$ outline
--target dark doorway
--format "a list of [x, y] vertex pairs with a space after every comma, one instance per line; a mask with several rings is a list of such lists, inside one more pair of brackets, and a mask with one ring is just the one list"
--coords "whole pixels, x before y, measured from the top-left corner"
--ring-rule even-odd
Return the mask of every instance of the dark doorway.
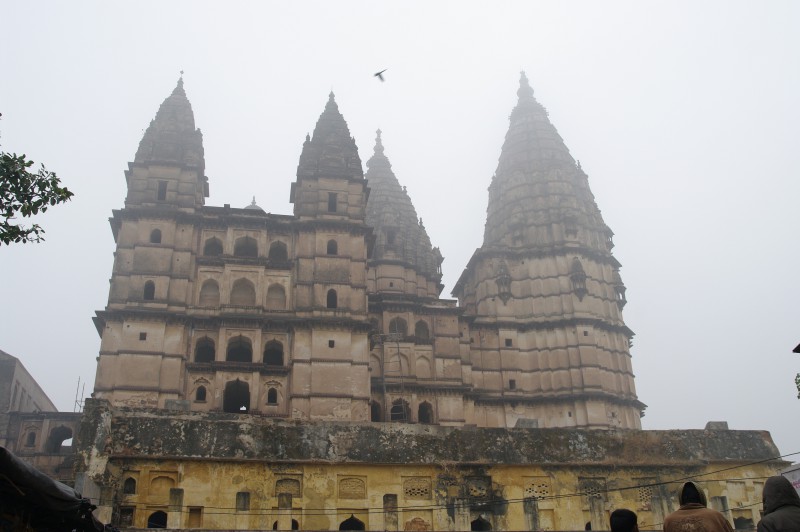
[[277, 341], [273, 340], [266, 343], [263, 355], [264, 359], [264, 364], [270, 366], [284, 366], [283, 355], [283, 345]]
[[418, 422], [422, 424], [433, 424], [433, 409], [431, 404], [427, 402], [424, 402], [419, 405], [418, 412]]
[[73, 437], [73, 431], [68, 427], [60, 426], [55, 428], [51, 431], [45, 446], [45, 452], [55, 454], [59, 452], [64, 441]]
[[249, 385], [245, 382], [237, 380], [226, 383], [224, 395], [223, 410], [229, 413], [247, 413], [250, 409], [250, 400]]
[[471, 531], [488, 531], [492, 530], [490, 522], [486, 520], [481, 517], [479, 517], [471, 522]]
[[339, 530], [346, 531], [350, 531], [365, 530], [365, 526], [363, 522], [356, 518], [351, 514], [350, 518], [347, 519], [340, 524]]
[[371, 422], [383, 422], [383, 417], [382, 406], [378, 403], [374, 401], [370, 402]]
[[230, 341], [228, 345], [226, 360], [233, 362], [252, 362], [252, 348], [250, 340], [243, 336], [238, 336]]
[[162, 511], [156, 511], [149, 516], [147, 522], [147, 528], [166, 528], [167, 524], [167, 514]]
[[408, 402], [401, 399], [393, 401], [390, 413], [390, 420], [394, 422], [408, 422], [410, 419], [410, 410]]

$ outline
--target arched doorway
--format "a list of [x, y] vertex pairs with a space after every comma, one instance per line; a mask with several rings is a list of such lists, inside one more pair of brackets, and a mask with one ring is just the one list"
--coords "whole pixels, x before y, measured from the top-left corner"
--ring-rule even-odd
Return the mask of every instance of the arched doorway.
[[371, 401], [370, 404], [371, 422], [383, 422], [383, 411], [382, 407], [379, 403], [375, 401]]
[[64, 441], [73, 438], [73, 433], [71, 428], [64, 426], [58, 426], [51, 431], [45, 446], [45, 452], [55, 454], [59, 452]]
[[410, 422], [410, 408], [408, 402], [402, 399], [398, 399], [392, 402], [392, 406], [390, 412], [390, 420], [394, 422]]
[[162, 511], [156, 511], [149, 516], [147, 520], [147, 524], [146, 528], [166, 528], [167, 524], [167, 514]]
[[350, 531], [365, 530], [365, 524], [354, 516], [352, 513], [350, 517], [342, 522], [339, 526], [339, 531]]
[[471, 522], [471, 531], [488, 531], [492, 530], [491, 523], [482, 517], [479, 517]]
[[423, 402], [419, 405], [418, 412], [418, 422], [422, 424], [433, 424], [433, 408], [431, 404], [427, 402]]
[[250, 398], [249, 385], [245, 382], [237, 380], [226, 383], [224, 394], [223, 411], [230, 413], [247, 413], [250, 409]]

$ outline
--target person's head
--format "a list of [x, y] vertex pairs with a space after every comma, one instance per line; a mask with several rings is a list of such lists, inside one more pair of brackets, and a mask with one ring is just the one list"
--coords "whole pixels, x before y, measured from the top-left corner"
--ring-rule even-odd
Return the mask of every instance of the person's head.
[[637, 516], [633, 511], [626, 509], [617, 509], [612, 512], [610, 516], [610, 527], [612, 532], [638, 532]]
[[679, 502], [681, 506], [692, 503], [699, 504], [706, 506], [707, 502], [704, 493], [692, 482], [686, 482], [681, 489], [679, 496]]
[[784, 477], [779, 475], [768, 478], [765, 483], [762, 494], [763, 498], [763, 514], [766, 515], [783, 506], [800, 506], [800, 497], [790, 481]]

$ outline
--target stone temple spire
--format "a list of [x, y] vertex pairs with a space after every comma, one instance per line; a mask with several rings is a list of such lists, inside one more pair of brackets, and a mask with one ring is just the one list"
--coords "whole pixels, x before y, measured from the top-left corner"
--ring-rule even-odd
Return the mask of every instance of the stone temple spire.
[[195, 128], [193, 110], [184, 90], [183, 81], [181, 77], [171, 95], [164, 100], [157, 113], [145, 132], [135, 156], [134, 162], [140, 164], [176, 164], [195, 169], [202, 175], [204, 171], [204, 154], [201, 130]]
[[517, 104], [511, 113], [509, 128], [505, 138], [496, 172], [489, 188], [489, 200], [483, 246], [517, 247], [549, 246], [575, 235], [585, 245], [607, 252], [610, 231], [605, 225], [589, 188], [587, 176], [575, 162], [559, 134], [549, 120], [547, 111], [535, 98], [524, 71], [520, 79]]
[[429, 237], [417, 214], [404, 186], [402, 187], [392, 170], [390, 162], [384, 154], [384, 149], [381, 138], [381, 131], [377, 129], [377, 135], [373, 155], [366, 163], [368, 170], [366, 176], [370, 190], [367, 206], [366, 223], [374, 228], [376, 239], [372, 261], [388, 260], [404, 262], [437, 286], [440, 282], [442, 276], [440, 269], [442, 258], [438, 248], [433, 248]]
[[297, 175], [298, 179], [310, 177], [342, 177], [363, 179], [363, 170], [355, 141], [350, 135], [349, 129], [335, 102], [333, 91], [331, 94], [323, 112], [318, 120], [312, 136], [305, 141], [298, 167]]

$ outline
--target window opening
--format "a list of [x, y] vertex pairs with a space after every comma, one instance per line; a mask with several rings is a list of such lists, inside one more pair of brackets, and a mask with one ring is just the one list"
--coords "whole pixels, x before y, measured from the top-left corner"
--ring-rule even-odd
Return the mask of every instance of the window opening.
[[264, 351], [264, 364], [271, 366], [284, 366], [283, 346], [279, 341], [274, 340], [267, 342]]
[[258, 255], [258, 248], [256, 240], [254, 238], [245, 236], [236, 240], [234, 248], [234, 256], [241, 257], [256, 258]]
[[167, 187], [167, 182], [165, 181], [159, 181], [158, 184], [157, 200], [160, 201], [165, 201], [166, 199]]
[[155, 229], [151, 232], [150, 237], [150, 243], [161, 243], [162, 239], [162, 235], [160, 230], [159, 229]]
[[410, 417], [410, 408], [408, 402], [402, 399], [397, 399], [392, 403], [392, 407], [390, 413], [390, 420], [393, 422], [407, 422]]
[[370, 404], [371, 422], [383, 422], [383, 411], [382, 407], [379, 403], [375, 401], [371, 401]]
[[240, 306], [254, 306], [256, 301], [255, 287], [254, 287], [253, 283], [246, 279], [237, 279], [233, 284], [230, 297], [231, 305]]
[[421, 320], [415, 324], [415, 335], [418, 339], [425, 340], [430, 339], [430, 334], [428, 325], [425, 321]]
[[516, 388], [516, 380], [514, 379], [510, 379], [509, 382], [509, 389], [511, 390], [515, 390]]
[[269, 388], [267, 395], [267, 404], [272, 405], [277, 405], [278, 403], [278, 393], [276, 388]]
[[143, 295], [143, 300], [154, 300], [155, 292], [155, 285], [153, 281], [147, 281], [144, 286]]
[[270, 261], [277, 262], [284, 262], [288, 261], [288, 255], [287, 248], [286, 244], [280, 241], [274, 241], [270, 246], [268, 257]]
[[327, 299], [326, 304], [327, 308], [334, 309], [338, 307], [337, 295], [336, 290], [330, 289], [327, 293]]
[[334, 348], [335, 344], [335, 341], [333, 340], [329, 340], [328, 343], [329, 348]]
[[251, 341], [247, 338], [243, 336], [238, 336], [230, 341], [227, 349], [226, 360], [232, 362], [252, 362], [252, 348]]
[[389, 334], [398, 334], [403, 336], [407, 336], [407, 324], [405, 320], [401, 318], [395, 318], [390, 321], [389, 328]]
[[206, 396], [207, 394], [205, 386], [201, 386], [197, 388], [195, 395], [195, 401], [198, 402], [205, 402], [206, 400]]
[[336, 193], [328, 193], [328, 212], [336, 212], [337, 208], [337, 197]]
[[505, 340], [505, 346], [508, 347], [512, 347], [512, 339], [508, 338], [506, 339]]
[[63, 442], [73, 437], [73, 433], [71, 428], [64, 426], [58, 426], [51, 431], [49, 436], [45, 445], [45, 452], [52, 454], [60, 453]]
[[429, 424], [433, 423], [433, 409], [431, 404], [427, 402], [424, 402], [419, 405], [418, 412], [418, 419], [419, 423], [424, 424]]
[[250, 492], [238, 492], [236, 495], [236, 511], [246, 511], [250, 509]]
[[31, 447], [35, 445], [36, 439], [36, 433], [32, 431], [27, 434], [26, 445], [27, 447]]
[[249, 386], [247, 383], [237, 379], [226, 384], [224, 393], [223, 406], [223, 411], [230, 413], [247, 413], [250, 409], [250, 399]]
[[136, 481], [133, 477], [129, 477], [124, 481], [123, 488], [123, 494], [136, 494]]
[[210, 279], [203, 282], [201, 289], [199, 299], [199, 305], [202, 307], [207, 307], [218, 306], [220, 297], [219, 284], [214, 280]]
[[338, 245], [336, 241], [334, 240], [329, 240], [327, 243], [327, 254], [330, 255], [337, 255], [338, 253]]
[[222, 243], [219, 239], [215, 238], [209, 238], [205, 243], [203, 253], [206, 256], [217, 256], [222, 255], [223, 251]]
[[145, 332], [140, 332], [139, 335], [139, 340], [141, 341], [145, 341], [147, 338], [147, 333]]
[[210, 338], [204, 337], [197, 341], [195, 352], [195, 362], [202, 363], [211, 362], [215, 360], [215, 344]]

